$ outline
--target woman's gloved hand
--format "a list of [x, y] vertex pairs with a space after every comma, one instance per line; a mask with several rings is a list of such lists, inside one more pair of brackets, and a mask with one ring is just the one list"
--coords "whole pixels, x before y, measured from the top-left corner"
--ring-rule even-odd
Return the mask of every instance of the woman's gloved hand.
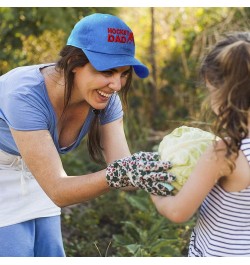
[[170, 194], [169, 190], [161, 183], [165, 182], [170, 183], [175, 180], [175, 176], [174, 176], [166, 171], [172, 167], [171, 162], [161, 161], [160, 162], [158, 153], [154, 152], [138, 152], [129, 157], [124, 158], [117, 160], [112, 163], [108, 165], [106, 172], [106, 176], [109, 186], [115, 188], [120, 188], [129, 186], [133, 186], [144, 190], [152, 194], [158, 195], [165, 196]]

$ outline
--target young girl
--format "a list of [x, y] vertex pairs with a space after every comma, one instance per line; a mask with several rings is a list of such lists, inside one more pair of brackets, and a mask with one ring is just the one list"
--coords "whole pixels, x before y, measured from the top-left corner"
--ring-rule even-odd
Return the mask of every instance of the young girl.
[[201, 67], [201, 74], [210, 95], [211, 107], [217, 117], [215, 121], [214, 131], [222, 140], [207, 149], [200, 159], [188, 180], [176, 196], [163, 197], [151, 195], [153, 202], [160, 214], [177, 223], [184, 222], [191, 218], [199, 207], [198, 221], [192, 232], [189, 250], [189, 256], [250, 256], [250, 130], [250, 33], [241, 32], [229, 35], [224, 39], [217, 43], [205, 58]]

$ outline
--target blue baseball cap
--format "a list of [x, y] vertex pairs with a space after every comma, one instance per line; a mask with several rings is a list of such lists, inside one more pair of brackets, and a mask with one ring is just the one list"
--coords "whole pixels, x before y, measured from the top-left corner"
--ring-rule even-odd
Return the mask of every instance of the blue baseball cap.
[[96, 13], [85, 17], [76, 23], [67, 41], [67, 45], [70, 45], [82, 49], [92, 66], [98, 71], [103, 71], [114, 68], [124, 66], [133, 66], [135, 72], [140, 78], [144, 78], [149, 75], [149, 71], [147, 67], [134, 57], [135, 53], [135, 46], [133, 33], [131, 30], [122, 20], [115, 16], [107, 14]]

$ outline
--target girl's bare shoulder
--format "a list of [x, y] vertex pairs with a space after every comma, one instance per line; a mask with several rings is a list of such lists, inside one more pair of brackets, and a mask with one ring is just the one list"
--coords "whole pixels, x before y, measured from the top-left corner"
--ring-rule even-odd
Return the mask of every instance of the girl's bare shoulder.
[[246, 157], [240, 149], [238, 157], [233, 160], [235, 164], [235, 167], [233, 171], [229, 174], [228, 174], [221, 178], [220, 183], [223, 188], [224, 189], [229, 192], [236, 192], [242, 190], [246, 188], [250, 185], [250, 167], [249, 163], [246, 158]]

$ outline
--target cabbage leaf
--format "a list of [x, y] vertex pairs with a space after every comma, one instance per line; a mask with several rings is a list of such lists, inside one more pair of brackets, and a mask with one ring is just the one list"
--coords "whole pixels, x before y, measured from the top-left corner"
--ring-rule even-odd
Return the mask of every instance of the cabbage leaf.
[[[159, 155], [161, 160], [166, 161], [171, 161], [173, 166], [169, 171], [176, 176], [176, 180], [169, 185], [176, 188], [172, 191], [176, 194], [176, 191], [180, 190], [193, 170], [198, 160], [201, 155], [212, 142], [216, 139], [212, 133], [193, 127], [181, 126], [172, 131], [170, 134], [166, 135], [160, 143], [158, 149]], [[168, 185], [162, 184], [171, 191]]]

